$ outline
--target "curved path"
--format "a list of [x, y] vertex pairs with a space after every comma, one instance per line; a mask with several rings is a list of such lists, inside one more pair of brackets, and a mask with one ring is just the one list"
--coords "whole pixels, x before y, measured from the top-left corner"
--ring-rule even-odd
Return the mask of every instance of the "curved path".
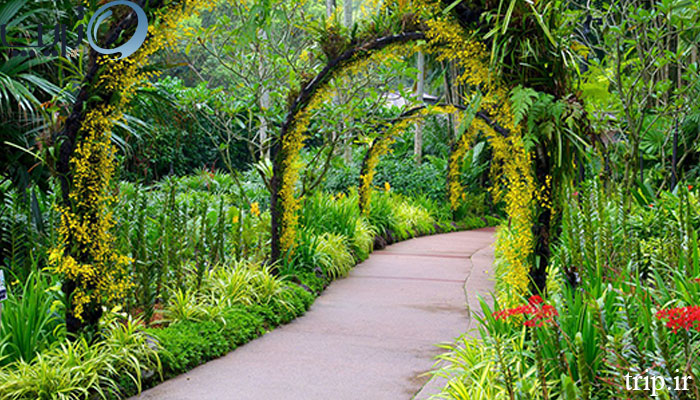
[[439, 381], [424, 386], [428, 378], [425, 374], [434, 364], [434, 356], [440, 353], [435, 343], [449, 342], [472, 327], [467, 306], [474, 308], [478, 303], [475, 296], [479, 293], [486, 295], [493, 287], [488, 275], [493, 259], [491, 245], [494, 240], [493, 228], [423, 237], [402, 242], [373, 253], [368, 260], [357, 266], [346, 278], [335, 281], [315, 302], [306, 314], [287, 325], [278, 328], [224, 356], [145, 392], [134, 399], [151, 400], [374, 400], [426, 399], [437, 389]]

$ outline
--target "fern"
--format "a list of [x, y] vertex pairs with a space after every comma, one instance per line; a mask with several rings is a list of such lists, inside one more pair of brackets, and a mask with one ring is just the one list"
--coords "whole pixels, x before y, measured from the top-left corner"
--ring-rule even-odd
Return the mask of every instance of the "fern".
[[514, 122], [516, 125], [520, 123], [533, 105], [538, 96], [538, 92], [531, 88], [524, 88], [521, 84], [512, 90], [510, 98], [512, 111], [514, 116]]

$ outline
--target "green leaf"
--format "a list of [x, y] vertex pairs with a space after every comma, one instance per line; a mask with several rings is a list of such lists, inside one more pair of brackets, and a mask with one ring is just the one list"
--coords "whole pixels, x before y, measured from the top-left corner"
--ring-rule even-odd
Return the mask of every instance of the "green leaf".
[[445, 15], [449, 13], [453, 8], [460, 4], [463, 0], [456, 0], [443, 10], [443, 15]]
[[508, 8], [502, 25], [502, 31], [501, 29], [502, 34], [505, 34], [508, 28], [509, 23], [514, 9], [515, 3], [516, 5], [517, 0], [511, 0], [511, 1]]
[[511, 97], [510, 97], [513, 115], [514, 115], [514, 124], [516, 125], [520, 123], [533, 105], [535, 100], [538, 96], [538, 92], [531, 88], [524, 88], [521, 84], [511, 91]]

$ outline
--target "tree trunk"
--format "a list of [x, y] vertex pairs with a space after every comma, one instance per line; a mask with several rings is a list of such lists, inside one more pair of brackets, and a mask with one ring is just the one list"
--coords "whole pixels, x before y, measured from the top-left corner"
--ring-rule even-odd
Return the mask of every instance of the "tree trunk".
[[[264, 65], [264, 55], [262, 50], [260, 48], [259, 55], [259, 61], [258, 72], [259, 78], [262, 83], [259, 104], [261, 111], [259, 133], [259, 150], [260, 158], [269, 158], [270, 156], [269, 146], [267, 146], [267, 139], [268, 123], [267, 118], [265, 115], [266, 110], [270, 107], [270, 92], [264, 81], [265, 80], [266, 72]], [[263, 31], [261, 35], [262, 42], [263, 41], [267, 40], [267, 34]]]
[[353, 1], [351, 0], [344, 0], [344, 25], [350, 29], [352, 28], [353, 22]]
[[[343, 118], [344, 121], [343, 126], [343, 130], [346, 134], [344, 140], [343, 147], [344, 145], [344, 160], [347, 166], [352, 162], [352, 136], [348, 134], [350, 134], [351, 130], [350, 128], [353, 122], [351, 116], [347, 116], [347, 118]], [[353, 21], [353, 4], [352, 0], [344, 0], [344, 24], [349, 30], [352, 29]], [[348, 100], [341, 94], [338, 95], [344, 100]]]
[[[534, 257], [535, 255], [534, 266], [530, 272], [530, 276], [537, 292], [544, 293], [546, 288], [547, 268], [550, 256], [550, 236], [552, 213], [551, 208], [546, 205], [542, 206], [538, 204], [537, 220], [534, 226], [535, 246]], [[551, 199], [552, 193], [551, 187], [544, 185], [550, 172], [550, 160], [546, 148], [542, 145], [538, 145], [536, 149], [535, 166], [535, 172], [537, 183], [543, 190], [542, 195], [544, 199]]]
[[[417, 67], [419, 71], [417, 79], [417, 86], [416, 95], [420, 104], [422, 105], [424, 94], [425, 72], [425, 59], [424, 54], [421, 50], [417, 56]], [[422, 121], [418, 121], [415, 128], [414, 145], [414, 155], [416, 163], [420, 165], [422, 158], [423, 134], [423, 125]]]
[[336, 6], [336, 4], [335, 0], [326, 0], [325, 5], [326, 3], [326, 14], [327, 18], [330, 18], [334, 11]]
[[[56, 173], [61, 190], [61, 204], [67, 209], [72, 209], [72, 202], [70, 196], [73, 173], [70, 162], [80, 139], [79, 133], [82, 128], [87, 113], [91, 108], [109, 103], [115, 94], [115, 90], [97, 92], [95, 82], [99, 81], [101, 65], [97, 63], [98, 53], [90, 47], [85, 75], [82, 80], [78, 94], [63, 128], [57, 135], [55, 143], [59, 143]], [[65, 311], [66, 329], [69, 334], [74, 334], [87, 329], [95, 329], [102, 314], [102, 305], [92, 302], [85, 305], [81, 320], [74, 315], [72, 301], [72, 297], [79, 283], [71, 279], [65, 279], [61, 286], [68, 304]], [[105, 48], [111, 48], [125, 37], [130, 37], [129, 33], [136, 28], [138, 20], [134, 11], [125, 15], [119, 20], [112, 23], [104, 40]], [[155, 12], [165, 6], [162, 0], [150, 2], [149, 11]], [[75, 254], [66, 254], [76, 257], [78, 262], [89, 262], [89, 260], [82, 259]], [[70, 253], [73, 243], [67, 243], [66, 253]]]

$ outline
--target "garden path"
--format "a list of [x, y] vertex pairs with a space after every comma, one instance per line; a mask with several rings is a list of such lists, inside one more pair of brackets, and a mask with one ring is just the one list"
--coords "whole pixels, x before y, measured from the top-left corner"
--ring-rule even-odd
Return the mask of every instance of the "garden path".
[[440, 387], [441, 382], [424, 375], [434, 365], [434, 357], [441, 352], [436, 343], [453, 341], [455, 337], [473, 328], [475, 323], [464, 304], [478, 310], [477, 294], [487, 295], [494, 287], [489, 275], [492, 270], [494, 231], [489, 228], [417, 238], [396, 244], [371, 254], [370, 258], [353, 269], [348, 276], [331, 284], [305, 315], [284, 326], [280, 327], [220, 358], [205, 364], [143, 393], [132, 400], [368, 400], [426, 399]]

